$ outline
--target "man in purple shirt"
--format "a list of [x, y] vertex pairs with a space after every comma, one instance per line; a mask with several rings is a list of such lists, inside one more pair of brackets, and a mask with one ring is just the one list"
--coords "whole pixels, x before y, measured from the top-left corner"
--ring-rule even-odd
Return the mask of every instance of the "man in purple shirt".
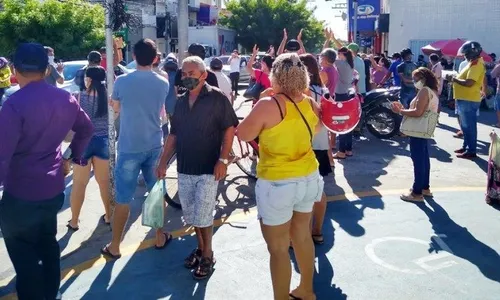
[[61, 144], [69, 130], [76, 132], [71, 145], [72, 157], [80, 158], [93, 133], [93, 127], [88, 117], [71, 94], [63, 90], [49, 85], [44, 79], [50, 61], [42, 45], [31, 43], [19, 44], [15, 53], [13, 62], [20, 89], [7, 100], [0, 111], [0, 183], [4, 183], [4, 190], [0, 205], [0, 226], [9, 255], [17, 275], [15, 283], [19, 300], [56, 299], [60, 283], [60, 249], [56, 239], [57, 227], [57, 214], [63, 204], [65, 185], [62, 164]]

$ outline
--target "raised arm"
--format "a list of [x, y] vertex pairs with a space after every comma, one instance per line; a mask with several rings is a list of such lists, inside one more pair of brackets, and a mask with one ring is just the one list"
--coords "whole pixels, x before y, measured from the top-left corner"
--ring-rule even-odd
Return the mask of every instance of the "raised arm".
[[276, 56], [278, 56], [284, 52], [286, 44], [288, 38], [286, 29], [287, 28], [283, 29], [283, 38], [278, 49], [278, 53], [277, 51]]
[[297, 37], [297, 41], [299, 42], [300, 48], [298, 52], [299, 55], [302, 54], [308, 53], [307, 52], [305, 48], [303, 43], [302, 38], [303, 29], [301, 29]]
[[342, 48], [345, 45], [341, 45], [343, 44], [341, 43], [336, 39], [334, 34], [332, 30], [330, 28], [330, 35], [331, 39], [334, 43], [335, 47], [338, 49]]
[[250, 60], [246, 66], [246, 68], [251, 77], [255, 77], [255, 73], [253, 67], [253, 66], [255, 62], [256, 57], [259, 50], [259, 49], [256, 44], [255, 44], [253, 48], [252, 56], [251, 56]]

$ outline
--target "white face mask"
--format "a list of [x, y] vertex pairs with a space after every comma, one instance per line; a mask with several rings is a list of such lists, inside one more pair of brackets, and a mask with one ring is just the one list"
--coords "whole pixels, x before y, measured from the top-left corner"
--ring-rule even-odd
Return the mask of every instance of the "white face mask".
[[424, 87], [424, 84], [422, 80], [421, 80], [417, 82], [414, 82], [414, 86], [418, 89], [420, 90], [421, 89]]
[[54, 62], [54, 56], [48, 56], [49, 62], [51, 64], [55, 63]]

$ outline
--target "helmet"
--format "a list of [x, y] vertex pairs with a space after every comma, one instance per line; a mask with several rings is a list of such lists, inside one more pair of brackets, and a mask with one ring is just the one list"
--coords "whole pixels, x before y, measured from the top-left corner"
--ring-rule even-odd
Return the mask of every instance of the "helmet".
[[330, 98], [329, 94], [325, 94], [321, 100], [321, 120], [323, 124], [328, 130], [337, 134], [346, 134], [354, 130], [360, 121], [361, 113], [361, 98], [357, 95], [349, 100], [340, 102], [336, 102]]
[[481, 46], [478, 42], [472, 41], [468, 41], [462, 45], [458, 52], [460, 54], [464, 56], [468, 60], [473, 60], [479, 58], [482, 51], [482, 47]]

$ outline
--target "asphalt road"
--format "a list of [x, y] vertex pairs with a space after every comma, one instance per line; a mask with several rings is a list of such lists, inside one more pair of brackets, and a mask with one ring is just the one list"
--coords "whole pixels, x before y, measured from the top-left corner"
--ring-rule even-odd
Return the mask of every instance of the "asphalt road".
[[[485, 175], [490, 126], [496, 122], [493, 112], [482, 113], [478, 130], [480, 158], [474, 161], [457, 160], [452, 152], [461, 146], [461, 140], [451, 137], [457, 126], [452, 113], [442, 112], [435, 139], [431, 147], [431, 185], [437, 195], [425, 205], [417, 205], [401, 202], [396, 195], [411, 187], [413, 174], [407, 140], [399, 137], [384, 142], [368, 135], [354, 141], [354, 157], [336, 163], [335, 175], [325, 178], [326, 190], [330, 201], [325, 228], [326, 244], [317, 248], [317, 272], [315, 282], [319, 299], [497, 299], [500, 294], [500, 259], [498, 253], [500, 249], [498, 210], [484, 204]], [[66, 299], [128, 299], [271, 299], [271, 291], [267, 251], [256, 220], [253, 180], [249, 180], [234, 164], [229, 169], [229, 176], [220, 183], [217, 208], [214, 214], [218, 228], [214, 238], [214, 248], [218, 261], [214, 274], [207, 282], [196, 284], [182, 265], [182, 260], [194, 246], [195, 241], [183, 224], [180, 210], [168, 209], [166, 228], [173, 231], [178, 238], [168, 248], [161, 252], [151, 249], [153, 232], [141, 224], [140, 212], [145, 192], [143, 187], [138, 187], [122, 249], [123, 258], [115, 262], [106, 262], [99, 254], [99, 248], [108, 242], [111, 235], [110, 228], [98, 223], [103, 212], [96, 183], [93, 179], [89, 185], [81, 217], [80, 230], [72, 234], [67, 232], [65, 225], [70, 216], [68, 197], [59, 215], [58, 234], [62, 252], [63, 281], [61, 291]], [[14, 273], [3, 243], [0, 243], [0, 299], [14, 299]], [[240, 117], [246, 115], [251, 107], [239, 98], [234, 107]], [[175, 185], [175, 168], [168, 172], [170, 185]], [[67, 196], [71, 190], [71, 175], [67, 180]], [[293, 284], [297, 284], [298, 276], [295, 272]]]

